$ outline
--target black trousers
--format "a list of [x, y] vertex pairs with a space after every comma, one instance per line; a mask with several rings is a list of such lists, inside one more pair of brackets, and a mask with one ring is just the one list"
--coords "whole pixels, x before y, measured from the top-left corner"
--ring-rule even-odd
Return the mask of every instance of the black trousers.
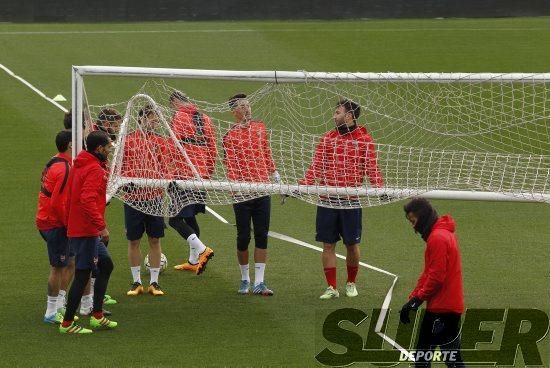
[[[416, 358], [415, 367], [420, 368], [429, 368], [434, 357], [434, 348], [440, 347], [440, 355], [441, 359], [436, 359], [439, 361], [444, 361], [448, 367], [459, 368], [465, 367], [460, 352], [460, 328], [461, 314], [455, 313], [434, 313], [426, 311], [420, 329], [418, 342], [416, 348]], [[423, 355], [418, 353], [423, 351]]]
[[255, 244], [255, 248], [263, 249], [267, 249], [267, 241], [270, 221], [271, 199], [269, 196], [262, 197], [235, 204], [233, 206], [236, 220], [237, 232], [237, 246], [238, 250], [243, 251], [247, 250], [251, 239], [251, 222], [253, 223]]

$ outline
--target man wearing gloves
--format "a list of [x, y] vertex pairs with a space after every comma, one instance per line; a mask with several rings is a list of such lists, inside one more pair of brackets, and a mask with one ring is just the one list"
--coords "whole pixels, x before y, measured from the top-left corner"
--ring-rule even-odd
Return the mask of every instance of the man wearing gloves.
[[[428, 200], [421, 198], [414, 198], [404, 206], [405, 215], [417, 233], [419, 233], [426, 244], [424, 269], [415, 288], [409, 296], [409, 300], [402, 308], [400, 312], [400, 319], [402, 323], [410, 323], [409, 312], [417, 309], [425, 300], [427, 304], [426, 312], [422, 321], [417, 346], [417, 359], [414, 367], [431, 367], [431, 361], [424, 357], [432, 355], [424, 353], [434, 350], [438, 345], [442, 352], [447, 351], [453, 353], [443, 355], [450, 358], [444, 362], [450, 367], [456, 368], [465, 366], [460, 353], [460, 326], [461, 316], [464, 311], [464, 301], [460, 253], [457, 239], [455, 234], [456, 226], [454, 221], [450, 215], [439, 216]], [[418, 354], [421, 350], [424, 354]]]

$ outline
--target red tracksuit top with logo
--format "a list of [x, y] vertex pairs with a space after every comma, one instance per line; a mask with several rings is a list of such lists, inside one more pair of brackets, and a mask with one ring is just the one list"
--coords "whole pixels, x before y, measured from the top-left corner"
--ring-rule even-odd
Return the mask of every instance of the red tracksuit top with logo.
[[464, 313], [464, 301], [462, 277], [460, 252], [457, 240], [455, 234], [456, 225], [451, 216], [446, 215], [439, 218], [434, 225], [428, 237], [425, 252], [425, 262], [424, 269], [417, 283], [416, 287], [408, 298], [417, 297], [423, 300], [427, 301], [427, 311], [438, 313]]
[[[153, 179], [170, 178], [170, 174], [164, 161], [170, 158], [165, 156], [167, 149], [167, 140], [159, 135], [146, 133], [138, 130], [128, 135], [125, 139], [123, 157], [121, 168], [121, 175], [124, 177], [133, 177], [145, 179]], [[125, 194], [125, 200], [132, 201], [136, 201], [151, 200], [162, 196], [163, 189], [140, 188], [136, 188], [132, 191]]]
[[[192, 105], [179, 108], [172, 118], [172, 129], [177, 138], [183, 146], [192, 163], [197, 170], [201, 178], [207, 179], [211, 177], [214, 172], [217, 154], [215, 134], [215, 130], [210, 118], [205, 114], [198, 111], [196, 106]], [[178, 167], [174, 174], [176, 179], [184, 179], [193, 178], [192, 171], [179, 153]], [[177, 149], [174, 144], [172, 148]]]
[[106, 197], [107, 177], [106, 164], [90, 153], [83, 150], [77, 156], [73, 163], [73, 168], [69, 176], [68, 187], [69, 192], [67, 202], [67, 237], [90, 237], [99, 236], [100, 232], [106, 227], [104, 216], [106, 204]]
[[38, 206], [36, 216], [36, 224], [38, 229], [44, 231], [64, 227], [66, 219], [66, 205], [68, 189], [68, 179], [63, 188], [62, 188], [65, 177], [68, 164], [69, 168], [72, 164], [72, 160], [70, 156], [63, 153], [59, 153], [53, 157], [65, 160], [67, 163], [63, 162], [57, 162], [52, 164], [47, 170], [46, 174], [43, 179], [42, 186], [47, 192], [51, 193], [51, 197], [40, 191], [38, 197]]
[[224, 162], [227, 178], [234, 181], [260, 182], [270, 182], [270, 175], [276, 170], [268, 140], [266, 127], [262, 121], [251, 121], [246, 124], [235, 124], [225, 135], [223, 139], [224, 157]]
[[378, 167], [377, 156], [373, 139], [364, 127], [359, 126], [352, 131], [342, 134], [335, 129], [328, 132], [322, 136], [319, 143], [316, 148], [312, 163], [306, 173], [304, 178], [300, 180], [300, 184], [312, 185], [319, 179], [319, 185], [341, 187], [348, 187], [361, 186], [366, 175], [369, 178], [371, 185], [375, 187], [384, 187], [384, 182], [383, 177]]

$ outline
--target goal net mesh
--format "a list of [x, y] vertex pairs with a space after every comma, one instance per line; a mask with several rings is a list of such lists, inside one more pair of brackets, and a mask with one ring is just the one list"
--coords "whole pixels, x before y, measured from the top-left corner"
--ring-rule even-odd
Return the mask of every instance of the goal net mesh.
[[[190, 203], [213, 205], [229, 204], [274, 193], [289, 195], [309, 203], [338, 208], [374, 206], [436, 190], [491, 192], [543, 202], [549, 202], [550, 186], [550, 115], [549, 83], [526, 80], [504, 81], [494, 78], [480, 82], [450, 81], [418, 82], [393, 79], [370, 81], [326, 81], [312, 78], [302, 83], [242, 83], [232, 86], [208, 81], [209, 88], [192, 87], [156, 79], [148, 80], [125, 101], [117, 103], [94, 102], [85, 107], [86, 132], [99, 128], [98, 116], [107, 109], [116, 110], [123, 118], [114, 135], [116, 147], [111, 162], [108, 193], [144, 212], [157, 215], [173, 215]], [[367, 144], [356, 140], [322, 139], [323, 135], [335, 129], [333, 115], [338, 101], [344, 98], [356, 102], [362, 109], [356, 124], [363, 126], [374, 141]], [[247, 93], [253, 121], [264, 122], [265, 138], [258, 127], [249, 129], [248, 140], [239, 142], [240, 153], [224, 145], [224, 136], [234, 130], [247, 130], [242, 126], [234, 127], [234, 119], [227, 101], [228, 97], [240, 92]], [[256, 160], [263, 141], [267, 141], [270, 154], [281, 179], [276, 181], [270, 168]], [[170, 103], [170, 96], [178, 90], [189, 99], [185, 114]], [[302, 182], [316, 155], [316, 151], [323, 164], [317, 165], [315, 181], [306, 183]], [[236, 178], [228, 169], [228, 157], [232, 154], [238, 156], [238, 169], [244, 171]], [[383, 180], [383, 185], [377, 184], [367, 173], [376, 165]], [[268, 174], [249, 175], [252, 170], [264, 171]], [[355, 177], [366, 172], [364, 180]], [[200, 86], [195, 81], [188, 86]], [[324, 148], [319, 154], [321, 140]]]

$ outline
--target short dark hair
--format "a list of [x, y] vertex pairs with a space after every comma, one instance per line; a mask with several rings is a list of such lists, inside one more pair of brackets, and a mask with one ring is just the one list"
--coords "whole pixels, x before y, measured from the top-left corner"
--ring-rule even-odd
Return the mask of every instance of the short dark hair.
[[[64, 113], [63, 123], [65, 128], [65, 129], [70, 130], [72, 129], [72, 109], [69, 109], [69, 111]], [[82, 111], [82, 127], [84, 128], [86, 125], [86, 121], [88, 120], [87, 116], [89, 116], [87, 108]], [[100, 126], [100, 124], [97, 125]]]
[[156, 111], [152, 105], [145, 105], [144, 107], [139, 110], [138, 114], [139, 118], [141, 118], [148, 115], [149, 114]]
[[66, 130], [67, 129], [72, 129], [72, 109], [69, 109], [69, 111], [64, 113], [63, 124]]
[[239, 100], [247, 98], [247, 95], [242, 93], [238, 94], [237, 94], [229, 98], [228, 103], [229, 108], [232, 110], [234, 110], [237, 105], [237, 103]]
[[357, 120], [359, 118], [361, 110], [360, 106], [356, 103], [348, 99], [341, 99], [337, 104], [336, 106], [339, 107], [339, 106], [343, 106], [347, 114], [347, 112], [348, 112], [352, 113], [353, 119], [353, 120]]
[[403, 208], [406, 216], [407, 214], [412, 213], [417, 217], [417, 222], [414, 228], [416, 232], [420, 233], [423, 238], [426, 242], [433, 226], [438, 218], [438, 213], [428, 200], [424, 198], [416, 197], [405, 204]]
[[108, 134], [103, 131], [99, 130], [98, 130], [91, 132], [86, 138], [86, 151], [90, 152], [94, 152], [99, 146], [105, 146], [109, 144], [110, 140]]
[[107, 121], [112, 122], [122, 119], [121, 114], [116, 110], [112, 108], [104, 108], [98, 113], [97, 120], [97, 125], [102, 126], [103, 122], [103, 121]]
[[190, 100], [186, 94], [178, 90], [174, 90], [171, 94], [169, 98], [170, 101], [178, 100], [186, 103], [190, 101]]
[[68, 145], [72, 142], [72, 132], [68, 130], [62, 130], [56, 135], [55, 142], [59, 153], [60, 152], [64, 152], [68, 149]]

